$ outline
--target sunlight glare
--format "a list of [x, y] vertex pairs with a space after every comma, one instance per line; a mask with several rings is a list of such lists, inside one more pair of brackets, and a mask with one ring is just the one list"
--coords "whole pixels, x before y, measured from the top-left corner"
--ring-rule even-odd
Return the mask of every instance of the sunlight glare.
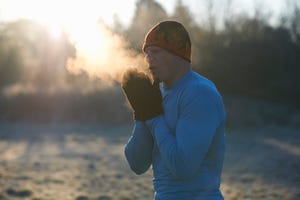
[[80, 25], [82, 26], [77, 26], [69, 27], [70, 37], [71, 35], [71, 40], [74, 44], [77, 50], [76, 55], [77, 53], [77, 59], [81, 60], [82, 64], [89, 68], [88, 71], [92, 74], [96, 73], [99, 63], [105, 63], [108, 55], [107, 53], [108, 43], [108, 39], [106, 35], [105, 36], [105, 31], [101, 24], [98, 24], [90, 22], [85, 22], [87, 23]]
[[[141, 67], [145, 68], [143, 56], [129, 48], [123, 37], [112, 32], [106, 23], [108, 19], [112, 19], [112, 13], [119, 14], [121, 10], [129, 16], [130, 9], [125, 9], [135, 4], [127, 4], [135, 0], [120, 1], [117, 5], [114, 1], [106, 2], [102, 2], [95, 0], [90, 0], [86, 1], [82, 0], [75, 1], [67, 0], [29, 0], [25, 1], [17, 0], [5, 0], [5, 5], [8, 10], [12, 10], [15, 12], [6, 13], [6, 15], [11, 14], [11, 18], [18, 18], [29, 19], [40, 23], [46, 26], [51, 37], [58, 39], [65, 35], [75, 48], [75, 53], [74, 57], [68, 58], [65, 67], [69, 72], [76, 74], [87, 73], [92, 78], [99, 78], [105, 82], [120, 81], [121, 75], [126, 68], [131, 67]], [[18, 8], [14, 7], [19, 4]]]
[[47, 27], [49, 34], [55, 39], [59, 39], [62, 35], [62, 31], [63, 33], [62, 27], [56, 25], [52, 25], [48, 24]]

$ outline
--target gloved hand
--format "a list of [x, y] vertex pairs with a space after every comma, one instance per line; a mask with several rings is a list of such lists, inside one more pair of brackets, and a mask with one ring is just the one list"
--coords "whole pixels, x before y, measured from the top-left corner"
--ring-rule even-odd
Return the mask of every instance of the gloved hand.
[[148, 76], [144, 72], [139, 72], [135, 69], [130, 69], [125, 72], [122, 79], [122, 87], [125, 94], [134, 112], [134, 119], [142, 121], [146, 121], [147, 120], [163, 114], [162, 101], [162, 97], [161, 92], [159, 88], [159, 82], [155, 80], [153, 84]]

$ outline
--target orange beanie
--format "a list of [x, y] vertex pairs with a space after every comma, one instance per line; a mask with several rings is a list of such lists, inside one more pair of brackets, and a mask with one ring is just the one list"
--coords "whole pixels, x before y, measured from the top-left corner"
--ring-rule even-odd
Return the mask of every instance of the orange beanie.
[[191, 62], [191, 41], [189, 35], [187, 31], [181, 23], [174, 21], [164, 21], [159, 23], [152, 28], [150, 30], [147, 34], [144, 41], [143, 45], [142, 50], [145, 51], [145, 48], [149, 46], [157, 46], [169, 51], [170, 52], [176, 55], [181, 57], [190, 62]]

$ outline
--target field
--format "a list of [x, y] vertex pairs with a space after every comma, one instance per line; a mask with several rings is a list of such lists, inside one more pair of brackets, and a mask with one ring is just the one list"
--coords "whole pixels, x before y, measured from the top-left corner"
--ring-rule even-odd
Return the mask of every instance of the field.
[[[123, 153], [123, 148], [131, 133], [132, 123], [113, 125], [104, 124], [50, 123], [0, 122], [0, 200], [22, 199], [37, 200], [151, 200], [153, 196], [151, 168], [145, 175], [137, 176], [131, 172], [125, 160]], [[278, 118], [276, 123], [265, 123], [265, 125], [256, 125], [252, 123], [250, 127], [227, 128], [227, 149], [221, 188], [226, 200], [233, 200], [293, 200], [300, 199], [300, 128], [297, 122], [299, 114], [294, 116], [294, 123], [279, 123]]]

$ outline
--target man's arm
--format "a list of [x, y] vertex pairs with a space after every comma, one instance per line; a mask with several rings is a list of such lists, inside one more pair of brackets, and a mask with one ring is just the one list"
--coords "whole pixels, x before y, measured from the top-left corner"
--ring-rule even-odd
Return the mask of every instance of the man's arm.
[[129, 140], [125, 147], [125, 155], [128, 162], [132, 170], [137, 174], [141, 174], [147, 171], [149, 168], [152, 162], [152, 158], [153, 140], [151, 133], [150, 133], [148, 128], [144, 125], [144, 123], [139, 121], [135, 121], [134, 130], [133, 128], [132, 135]]
[[162, 96], [157, 83], [152, 83], [151, 79], [145, 73], [137, 71], [137, 69], [128, 69], [124, 74], [122, 80], [122, 88], [126, 97], [132, 108], [134, 112], [135, 126], [132, 135], [127, 144], [125, 148], [125, 155], [130, 166], [133, 171], [138, 174], [141, 174], [147, 171], [152, 162], [152, 158], [153, 140], [152, 136], [148, 128], [143, 122], [148, 119], [153, 118], [163, 113], [162, 100]]
[[214, 91], [208, 88], [196, 88], [196, 92], [193, 87], [187, 91], [183, 98], [183, 100], [180, 105], [180, 114], [176, 128], [176, 134], [174, 135], [171, 133], [165, 121], [164, 116], [160, 116], [146, 121], [156, 141], [163, 159], [170, 170], [176, 177], [183, 178], [193, 176], [200, 168], [203, 161], [208, 151], [216, 130], [221, 122], [222, 118], [217, 106], [215, 96]]

